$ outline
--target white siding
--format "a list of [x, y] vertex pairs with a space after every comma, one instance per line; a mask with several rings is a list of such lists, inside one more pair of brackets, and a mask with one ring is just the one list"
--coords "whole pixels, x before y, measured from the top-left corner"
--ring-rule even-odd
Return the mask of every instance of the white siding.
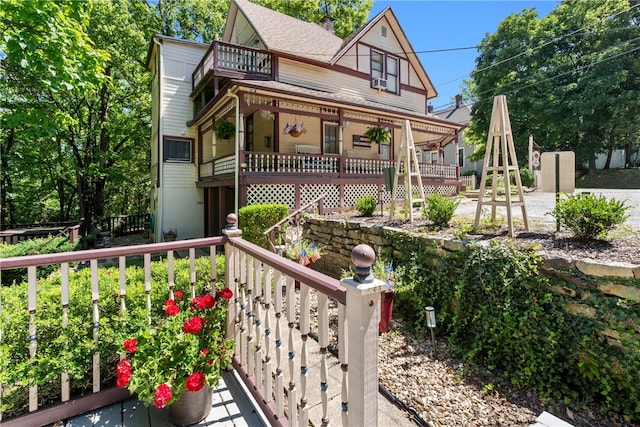
[[164, 178], [162, 205], [163, 217], [160, 231], [165, 231], [169, 229], [177, 229], [179, 239], [204, 237], [204, 214], [203, 191], [195, 187], [195, 182], [197, 178], [197, 170], [195, 164], [164, 163]]
[[[307, 64], [299, 63], [290, 60], [280, 59], [279, 66], [279, 80], [282, 82], [329, 92], [335, 92], [362, 98], [366, 100], [378, 102], [391, 106], [413, 110], [419, 113], [424, 113], [425, 99], [424, 95], [407, 91], [402, 91], [400, 96], [376, 90], [371, 88], [368, 76], [363, 78]], [[370, 62], [366, 58], [367, 68]], [[361, 66], [364, 60], [360, 59]]]
[[[186, 123], [193, 118], [193, 106], [189, 96], [192, 89], [192, 73], [209, 46], [180, 42], [164, 39], [162, 50], [162, 75], [161, 136], [177, 136], [193, 138], [196, 145], [197, 128], [188, 128]], [[156, 239], [161, 240], [163, 231], [170, 229], [177, 229], [179, 239], [204, 237], [204, 214], [203, 191], [195, 186], [197, 179], [197, 158], [193, 163], [186, 164], [178, 163], [162, 163], [161, 186], [158, 197], [158, 208], [161, 213], [158, 217], [155, 233]], [[154, 92], [158, 91], [154, 80]], [[162, 154], [158, 157], [162, 162]], [[197, 157], [197, 150], [193, 150]]]

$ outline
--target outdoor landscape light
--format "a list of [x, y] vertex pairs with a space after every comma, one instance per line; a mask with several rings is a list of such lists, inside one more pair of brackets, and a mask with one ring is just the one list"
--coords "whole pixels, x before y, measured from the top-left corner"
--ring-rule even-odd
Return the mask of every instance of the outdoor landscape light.
[[429, 306], [425, 307], [426, 313], [427, 325], [431, 331], [432, 347], [433, 351], [431, 356], [434, 356], [436, 352], [435, 339], [435, 334], [434, 330], [436, 326], [436, 321], [435, 310], [433, 306]]

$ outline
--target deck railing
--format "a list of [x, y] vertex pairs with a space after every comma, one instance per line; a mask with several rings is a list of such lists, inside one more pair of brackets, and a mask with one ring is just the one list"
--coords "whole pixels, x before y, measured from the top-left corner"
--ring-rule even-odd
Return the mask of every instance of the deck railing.
[[224, 71], [257, 77], [267, 78], [272, 76], [272, 55], [268, 52], [244, 46], [236, 45], [215, 41], [211, 45], [194, 71], [192, 75], [193, 89], [197, 86], [207, 73], [211, 71]]
[[[241, 157], [241, 166], [242, 174], [248, 175], [257, 174], [276, 174], [291, 175], [296, 174], [317, 175], [341, 177], [354, 177], [364, 175], [382, 176], [385, 168], [396, 166], [396, 161], [364, 158], [343, 157], [335, 155], [259, 152], [242, 152]], [[204, 163], [200, 167], [200, 178], [206, 178], [234, 173], [236, 164], [235, 156], [231, 155]], [[422, 176], [428, 178], [457, 179], [458, 175], [458, 168], [454, 165], [419, 163], [419, 169]], [[401, 162], [400, 169], [404, 168], [404, 162]]]
[[[29, 314], [29, 325], [23, 336], [29, 341], [29, 353], [26, 357], [34, 358], [38, 344], [36, 313], [45, 309], [38, 300], [37, 268], [56, 264], [60, 278], [60, 325], [66, 327], [67, 312], [72, 296], [69, 291], [69, 278], [76, 263], [87, 263], [91, 271], [91, 279], [85, 288], [93, 303], [87, 309], [93, 320], [93, 340], [103, 339], [97, 326], [100, 321], [99, 301], [114, 296], [100, 294], [98, 283], [100, 260], [114, 259], [118, 266], [121, 310], [125, 311], [127, 304], [127, 259], [134, 256], [143, 258], [147, 310], [151, 310], [151, 254], [166, 255], [168, 267], [167, 296], [171, 292], [174, 281], [174, 256], [182, 252], [190, 259], [190, 283], [196, 282], [195, 258], [197, 249], [207, 249], [210, 260], [211, 270], [206, 280], [216, 280], [215, 253], [224, 246], [226, 271], [225, 275], [226, 285], [234, 290], [235, 299], [230, 302], [226, 334], [236, 342], [233, 365], [273, 425], [307, 425], [310, 419], [317, 425], [327, 425], [331, 417], [340, 417], [343, 425], [377, 425], [377, 344], [380, 297], [386, 285], [379, 281], [336, 280], [242, 240], [240, 231], [234, 227], [234, 216], [229, 216], [230, 225], [222, 237], [218, 237], [76, 252], [0, 259], [0, 271], [26, 267], [28, 274], [28, 292], [24, 308]], [[40, 409], [38, 387], [33, 381], [29, 387], [28, 414], [20, 417], [2, 421], [5, 427], [24, 425], [46, 425], [129, 397], [125, 390], [112, 388], [102, 390], [100, 378], [100, 360], [109, 356], [96, 353], [87, 361], [92, 367], [92, 393], [80, 399], [71, 396], [72, 388], [67, 373], [62, 373], [60, 380], [60, 404]], [[328, 381], [328, 345], [331, 334], [337, 334], [342, 379], [335, 387], [340, 398], [331, 398], [334, 384]], [[317, 333], [321, 361], [317, 364], [309, 364], [311, 322], [317, 325]], [[329, 302], [337, 303], [338, 327], [333, 333], [329, 326]], [[318, 369], [319, 383], [309, 384], [311, 369]], [[13, 384], [0, 384], [0, 397], [3, 389], [11, 388]]]

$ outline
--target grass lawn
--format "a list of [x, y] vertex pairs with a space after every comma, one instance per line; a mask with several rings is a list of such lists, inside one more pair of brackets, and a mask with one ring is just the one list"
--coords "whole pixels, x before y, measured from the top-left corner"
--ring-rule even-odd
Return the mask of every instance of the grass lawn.
[[577, 171], [576, 178], [575, 184], [576, 188], [598, 188], [621, 189], [640, 189], [640, 168], [630, 168], [628, 169], [620, 169], [598, 170], [591, 172]]

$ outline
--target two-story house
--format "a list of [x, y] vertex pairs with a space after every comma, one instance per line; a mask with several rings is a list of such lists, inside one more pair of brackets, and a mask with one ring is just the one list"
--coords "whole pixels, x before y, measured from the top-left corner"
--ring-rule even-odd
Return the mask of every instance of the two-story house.
[[[151, 207], [155, 241], [161, 241], [163, 231], [177, 229], [179, 239], [218, 235], [228, 213], [248, 204], [283, 203], [294, 209], [322, 197], [322, 206], [328, 211], [354, 207], [357, 199], [369, 193], [389, 204], [391, 195], [384, 187], [383, 169], [393, 166], [404, 168], [403, 130], [407, 122], [415, 145], [437, 142], [441, 146], [456, 142], [461, 125], [426, 114], [427, 101], [438, 94], [391, 9], [385, 9], [345, 40], [337, 37], [332, 30], [333, 19], [327, 17], [319, 24], [305, 22], [244, 0], [231, 0], [223, 39], [210, 45], [160, 36], [152, 37], [147, 63], [153, 77], [152, 96], [152, 187]], [[420, 169], [426, 190], [455, 195], [460, 185], [458, 165], [425, 164]], [[388, 128], [392, 135], [390, 144], [376, 144], [365, 137], [366, 129], [378, 125]], [[399, 180], [398, 194], [402, 196], [403, 182]]]

